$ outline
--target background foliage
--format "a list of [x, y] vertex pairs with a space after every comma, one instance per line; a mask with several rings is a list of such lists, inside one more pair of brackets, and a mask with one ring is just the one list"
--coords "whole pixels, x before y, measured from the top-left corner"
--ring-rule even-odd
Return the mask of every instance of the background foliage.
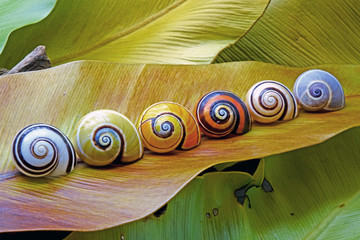
[[[360, 6], [356, 0], [345, 1], [263, 0], [196, 1], [192, 0], [121, 1], [18, 0], [0, 2], [0, 67], [11, 68], [37, 45], [44, 44], [52, 63], [56, 65], [80, 59], [110, 61], [124, 63], [202, 64], [235, 61], [254, 61], [309, 68], [296, 68], [249, 62], [203, 66], [177, 66], [125, 65], [95, 62], [76, 62], [39, 72], [0, 77], [0, 133], [5, 143], [0, 144], [1, 218], [2, 231], [54, 229], [63, 230], [83, 230], [106, 228], [130, 221], [135, 221], [107, 230], [85, 233], [75, 232], [67, 239], [130, 238], [165, 238], [169, 236], [180, 239], [186, 235], [190, 238], [231, 239], [235, 238], [264, 239], [358, 239], [360, 234], [357, 224], [360, 220], [359, 199], [359, 179], [360, 167], [358, 162], [359, 130], [359, 68]], [[162, 100], [176, 101], [192, 109], [198, 97], [207, 91], [221, 88], [235, 91], [243, 98], [253, 82], [269, 79], [285, 82], [291, 89], [293, 82], [302, 71], [315, 67], [327, 70], [336, 76], [345, 87], [347, 107], [339, 112], [314, 114], [301, 112], [299, 118], [291, 122], [266, 126], [255, 125], [253, 131], [243, 136], [223, 140], [219, 143], [209, 139], [197, 150], [165, 156], [148, 154], [142, 161], [128, 167], [103, 169], [88, 168], [84, 164], [73, 175], [55, 180], [33, 180], [20, 176], [11, 163], [8, 142], [20, 128], [35, 121], [41, 121], [56, 125], [68, 134], [75, 123], [86, 112], [100, 108], [112, 108], [128, 114], [133, 122], [144, 106]], [[242, 172], [221, 172], [209, 173], [193, 178], [200, 172], [217, 163], [223, 162], [211, 169], [222, 170], [234, 165], [232, 161], [251, 159], [255, 157], [264, 157], [255, 175]], [[151, 177], [170, 188], [165, 190], [157, 185], [148, 186], [139, 180], [139, 176], [155, 166], [150, 161], [167, 162], [185, 160], [176, 165], [176, 171], [158, 171]], [[128, 179], [127, 187], [112, 195], [112, 187], [105, 187], [108, 180], [117, 180]], [[113, 205], [104, 204], [102, 199], [124, 204], [120, 210], [123, 214], [112, 216]], [[242, 188], [247, 189], [244, 206], [240, 204], [233, 191]], [[226, 158], [214, 146], [228, 146], [237, 149]], [[271, 183], [274, 192], [265, 192], [260, 186], [264, 177]], [[166, 212], [159, 216], [148, 215], [168, 202]], [[200, 166], [191, 170], [191, 156], [199, 156]], [[89, 206], [81, 197], [91, 192], [95, 194]], [[72, 204], [82, 210], [61, 211]], [[206, 163], [205, 153], [213, 153], [214, 159]], [[245, 140], [253, 139], [254, 143], [238, 148]], [[70, 212], [76, 213], [80, 220], [71, 220]], [[94, 216], [90, 220], [86, 209], [92, 209]], [[120, 170], [135, 168], [122, 176]], [[270, 143], [281, 145], [275, 152]], [[133, 101], [136, 110], [132, 111], [129, 101]], [[142, 197], [137, 196], [135, 189], [141, 190]], [[137, 208], [143, 200], [145, 209]], [[176, 177], [187, 171], [182, 179]], [[42, 217], [34, 217], [39, 210]], [[75, 222], [81, 222], [75, 229]]]

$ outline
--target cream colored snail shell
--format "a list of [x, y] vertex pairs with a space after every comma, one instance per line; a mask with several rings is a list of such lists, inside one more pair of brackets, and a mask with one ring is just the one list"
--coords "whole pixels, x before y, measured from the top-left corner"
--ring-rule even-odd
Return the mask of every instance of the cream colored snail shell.
[[76, 164], [76, 157], [74, 148], [69, 139], [59, 129], [47, 124], [34, 124], [26, 127], [19, 132], [15, 137], [12, 144], [12, 151], [13, 161], [18, 170], [27, 176], [36, 177], [49, 176], [54, 177], [70, 173], [74, 168]]
[[270, 80], [266, 80], [257, 83], [250, 88], [247, 94], [246, 99], [246, 104], [248, 108], [253, 119], [258, 122], [264, 123], [268, 123], [278, 121], [290, 120], [297, 117], [298, 113], [298, 109], [296, 100], [292, 92], [284, 85], [282, 83]]
[[177, 149], [185, 150], [193, 148], [199, 145], [201, 137], [199, 127], [194, 117], [186, 108], [179, 104], [171, 102], [159, 102], [149, 107], [144, 111], [139, 120], [138, 125], [139, 132], [146, 148], [150, 149], [152, 151], [160, 153], [165, 153]]
[[301, 74], [297, 79], [294, 85], [293, 91], [299, 105], [304, 109], [308, 111], [333, 111], [341, 109], [345, 106], [345, 97], [343, 89], [340, 83], [335, 76], [325, 71], [317, 69], [312, 69], [314, 70], [309, 70]]
[[216, 90], [218, 91], [213, 91], [206, 94], [199, 100], [196, 109], [196, 118], [199, 124], [201, 130], [206, 136], [217, 138], [224, 137], [231, 134], [244, 134], [251, 130], [251, 126], [252, 124], [250, 114], [244, 102], [235, 94], [231, 92], [222, 90]]
[[96, 110], [85, 115], [77, 124], [74, 143], [76, 152], [80, 158], [83, 161], [90, 165], [97, 166], [104, 166], [113, 163], [116, 159], [116, 162], [128, 163], [140, 159], [143, 155], [143, 148], [140, 137], [135, 127], [129, 119], [123, 115], [113, 110]]

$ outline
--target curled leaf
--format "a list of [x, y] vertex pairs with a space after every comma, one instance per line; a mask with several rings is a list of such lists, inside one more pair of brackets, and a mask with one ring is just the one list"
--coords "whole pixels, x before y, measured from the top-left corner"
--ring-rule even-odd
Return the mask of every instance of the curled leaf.
[[339, 111], [319, 114], [300, 111], [298, 118], [288, 122], [265, 125], [255, 124], [249, 133], [239, 136], [223, 139], [210, 139], [203, 137], [200, 146], [188, 151], [176, 151], [171, 154], [160, 155], [146, 152], [141, 160], [133, 164], [116, 166], [103, 169], [93, 168], [82, 164], [67, 176], [55, 179], [30, 179], [19, 174], [11, 161], [11, 142], [17, 131], [29, 124], [40, 122], [52, 124], [71, 137], [79, 119], [90, 111], [104, 108], [119, 111], [135, 123], [143, 110], [155, 102], [164, 101], [175, 101], [191, 110], [195, 108], [198, 99], [207, 92], [219, 89], [229, 90], [244, 98], [248, 89], [256, 82], [265, 79], [272, 79], [281, 82], [291, 88], [296, 79], [307, 68], [293, 68], [261, 63], [250, 62], [189, 66], [153, 65], [125, 65], [113, 63], [90, 61], [82, 61], [67, 64], [45, 70], [11, 75], [0, 77], [0, 131], [2, 136], [0, 140], [0, 201], [3, 211], [0, 217], [0, 231], [12, 231], [41, 229], [62, 230], [94, 230], [106, 228], [143, 218], [165, 204], [182, 188], [203, 170], [218, 163], [240, 161], [259, 158], [317, 144], [341, 132], [359, 125], [360, 105], [358, 73], [360, 66], [331, 66], [315, 66], [330, 72], [340, 80], [346, 94], [346, 107]]
[[272, 0], [263, 16], [246, 35], [233, 45], [230, 46], [220, 53], [214, 62], [245, 61], [250, 60], [268, 62], [284, 65], [293, 66], [308, 66], [320, 64], [360, 64], [359, 57], [360, 48], [358, 43], [360, 40], [359, 28], [360, 14], [360, 6], [358, 0], [341, 1], [337, 0], [330, 0], [326, 1], [318, 0], [309, 1], [305, 0]]
[[[51, 11], [55, 5], [56, 0], [2, 0], [0, 3], [0, 53], [2, 52], [10, 34], [14, 30], [30, 24], [35, 23], [41, 20], [47, 16]], [[19, 59], [21, 61], [21, 54]]]
[[267, 192], [261, 187], [251, 188], [244, 193], [244, 205], [239, 204], [236, 200], [237, 191], [251, 182], [252, 178], [248, 174], [240, 172], [226, 172], [210, 173], [197, 177], [182, 190], [167, 204], [166, 211], [159, 217], [150, 215], [141, 220], [106, 230], [94, 232], [74, 232], [65, 240], [118, 239], [119, 235], [126, 239], [141, 239], [144, 235], [148, 239], [165, 239], [168, 235], [175, 239], [275, 239], [307, 239], [358, 239], [360, 235], [358, 224], [360, 220], [360, 182], [358, 178], [360, 171], [360, 165], [358, 158], [360, 152], [358, 148], [360, 129], [357, 127], [343, 133], [321, 144], [265, 158], [265, 166], [264, 173], [273, 190]]
[[219, 0], [165, 0], [147, 1], [135, 0], [122, 1], [112, 0], [105, 3], [101, 1], [91, 0], [74, 1], [70, 0], [57, 1], [56, 6], [49, 16], [37, 24], [20, 29], [12, 34], [6, 47], [0, 58], [0, 66], [11, 68], [27, 53], [36, 46], [41, 44], [46, 46], [48, 55], [54, 65], [78, 59], [101, 60], [129, 63], [160, 63], [189, 64], [210, 63], [214, 57], [221, 49], [234, 42], [247, 31], [262, 14], [270, 0], [231, 0], [227, 1]]

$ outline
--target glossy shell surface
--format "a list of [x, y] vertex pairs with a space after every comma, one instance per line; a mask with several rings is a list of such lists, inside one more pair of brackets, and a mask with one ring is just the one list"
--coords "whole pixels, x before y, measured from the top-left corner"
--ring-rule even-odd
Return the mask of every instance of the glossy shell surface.
[[113, 161], [127, 163], [135, 161], [141, 158], [143, 154], [143, 148], [140, 137], [135, 127], [129, 119], [123, 115], [113, 110], [98, 110], [89, 113], [80, 120], [76, 128], [75, 138], [74, 143], [76, 151], [80, 158], [82, 160], [90, 165], [97, 166], [104, 166], [115, 162]]
[[206, 94], [199, 100], [196, 109], [196, 116], [201, 130], [206, 136], [218, 138], [224, 137], [230, 134], [243, 134], [251, 130], [251, 119], [250, 114], [244, 102], [235, 94], [231, 92], [222, 90], [216, 90], [218, 91], [213, 91]]
[[199, 145], [201, 137], [199, 127], [194, 117], [186, 108], [179, 104], [171, 102], [160, 102], [150, 106], [144, 111], [139, 120], [138, 125], [139, 132], [142, 138], [145, 147], [155, 152], [164, 153], [177, 149], [185, 150], [193, 148]]
[[12, 144], [12, 151], [13, 161], [18, 170], [27, 176], [36, 177], [49, 176], [54, 177], [64, 175], [70, 173], [74, 168], [76, 164], [76, 157], [74, 148], [67, 136], [59, 130], [51, 125], [39, 123], [39, 124], [30, 125], [21, 130], [15, 137]]
[[340, 83], [335, 76], [325, 71], [317, 69], [312, 69], [314, 70], [309, 70], [301, 74], [297, 79], [294, 85], [293, 90], [295, 96], [299, 105], [304, 109], [308, 111], [333, 111], [341, 109], [345, 106], [345, 97], [343, 89]]
[[264, 123], [268, 123], [278, 121], [283, 121], [290, 120], [298, 116], [298, 109], [296, 100], [292, 92], [284, 85], [282, 83], [270, 80], [266, 80], [257, 83], [250, 88], [247, 94], [246, 99], [246, 104], [248, 108], [253, 119], [258, 122]]

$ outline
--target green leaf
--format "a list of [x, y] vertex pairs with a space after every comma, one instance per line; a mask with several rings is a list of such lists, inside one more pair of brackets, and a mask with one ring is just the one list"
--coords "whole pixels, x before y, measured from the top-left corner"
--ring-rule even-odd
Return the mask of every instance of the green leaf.
[[[197, 177], [192, 181], [169, 202], [164, 213], [158, 217], [151, 215], [141, 220], [115, 228], [102, 231], [82, 233], [76, 231], [66, 239], [121, 239], [121, 235], [125, 239], [166, 239], [171, 236], [171, 239], [240, 239], [230, 237], [232, 233], [223, 230], [220, 228], [234, 228], [235, 221], [229, 225], [229, 220], [231, 221], [244, 209], [237, 201], [234, 194], [234, 191], [249, 184], [253, 179], [249, 174], [239, 172], [235, 173], [208, 173], [201, 177]], [[249, 223], [244, 221], [245, 226], [250, 228]], [[219, 236], [224, 235], [219, 238], [214, 238], [214, 234]]]
[[2, 52], [10, 34], [14, 30], [29, 24], [35, 23], [41, 20], [47, 16], [51, 11], [55, 5], [56, 0], [2, 0], [0, 3], [0, 53]]
[[273, 187], [273, 192], [266, 192], [260, 187], [250, 189], [246, 192], [247, 197], [244, 205], [239, 204], [234, 195], [234, 191], [251, 183], [252, 178], [245, 173], [237, 172], [226, 172], [209, 173], [194, 179], [169, 202], [165, 211], [159, 218], [151, 215], [143, 219], [114, 228], [95, 232], [74, 232], [65, 240], [80, 239], [166, 239], [171, 236], [171, 239], [339, 239], [360, 239], [360, 229], [358, 225], [360, 220], [360, 164], [358, 160], [360, 139], [360, 128], [353, 128], [321, 144], [265, 158], [265, 177]]
[[[265, 176], [273, 186], [274, 191], [268, 194], [254, 189], [249, 190], [248, 194], [253, 208], [256, 212], [251, 220], [262, 226], [256, 231], [258, 235], [267, 235], [264, 239], [271, 239], [274, 234], [283, 236], [283, 239], [322, 239], [334, 230], [332, 226], [337, 223], [344, 225], [347, 216], [350, 221], [359, 221], [360, 208], [357, 199], [360, 192], [360, 181], [358, 177], [360, 172], [360, 166], [359, 157], [360, 151], [358, 147], [360, 143], [360, 128], [355, 128], [339, 135], [319, 145], [265, 158]], [[358, 239], [360, 235], [360, 229], [347, 225], [342, 233], [341, 239]], [[339, 239], [334, 236], [326, 239]], [[353, 212], [350, 217], [348, 211]]]
[[246, 35], [233, 45], [221, 52], [214, 62], [222, 62], [251, 60], [267, 62], [291, 66], [307, 66], [321, 64], [360, 64], [360, 48], [359, 44], [360, 38], [359, 24], [360, 20], [360, 6], [358, 0], [340, 1], [342, 0], [314, 0], [310, 1], [306, 0], [272, 0], [263, 16]]
[[210, 63], [218, 52], [223, 48], [234, 42], [247, 31], [262, 14], [270, 0], [231, 0], [227, 1], [217, 0], [162, 0], [150, 1], [132, 0], [124, 1], [110, 0], [105, 2], [94, 0], [79, 1], [63, 0], [57, 2], [55, 9], [46, 19], [37, 24], [20, 29], [12, 34], [6, 47], [0, 58], [0, 66], [7, 67], [13, 66], [26, 54], [38, 45], [45, 45], [49, 59], [55, 65], [79, 59], [102, 60], [126, 63], [170, 63], [179, 64]]
[[[106, 108], [121, 112], [135, 123], [145, 108], [158, 101], [174, 101], [193, 111], [199, 98], [204, 94], [212, 90], [222, 89], [232, 91], [244, 98], [251, 85], [261, 80], [272, 79], [279, 81], [291, 88], [299, 75], [309, 68], [294, 68], [255, 62], [248, 62], [200, 65], [126, 65], [115, 63], [92, 61], [80, 61], [66, 64], [45, 70], [10, 75], [0, 77], [0, 203], [2, 211], [0, 217], [0, 231], [47, 230], [74, 230], [83, 231], [98, 230], [122, 224], [145, 217], [166, 203], [202, 171], [216, 164], [260, 158], [318, 144], [348, 129], [359, 126], [360, 106], [360, 81], [358, 81], [359, 65], [341, 65], [315, 66], [333, 73], [341, 81], [346, 95], [346, 107], [339, 111], [318, 114], [301, 111], [298, 117], [291, 121], [268, 124], [254, 124], [252, 130], [247, 134], [221, 139], [202, 138], [200, 146], [188, 151], [178, 151], [168, 154], [155, 154], [147, 151], [142, 159], [133, 164], [111, 166], [104, 168], [90, 167], [82, 163], [69, 175], [54, 179], [33, 179], [22, 175], [16, 170], [11, 158], [11, 143], [16, 133], [29, 124], [41, 122], [53, 125], [71, 137], [80, 118], [91, 111]], [[260, 173], [253, 176], [257, 183], [264, 176]]]

